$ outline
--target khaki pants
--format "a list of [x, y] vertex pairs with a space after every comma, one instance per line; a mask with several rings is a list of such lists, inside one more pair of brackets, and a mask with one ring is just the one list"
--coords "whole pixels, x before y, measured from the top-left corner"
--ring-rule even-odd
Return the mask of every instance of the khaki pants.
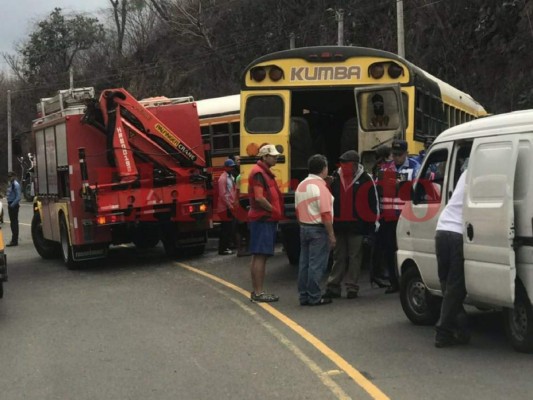
[[336, 245], [333, 252], [334, 262], [327, 283], [327, 288], [332, 292], [341, 295], [341, 285], [343, 278], [347, 291], [358, 291], [359, 287], [357, 285], [360, 273], [362, 260], [362, 242], [363, 236], [358, 234], [342, 232], [336, 232]]

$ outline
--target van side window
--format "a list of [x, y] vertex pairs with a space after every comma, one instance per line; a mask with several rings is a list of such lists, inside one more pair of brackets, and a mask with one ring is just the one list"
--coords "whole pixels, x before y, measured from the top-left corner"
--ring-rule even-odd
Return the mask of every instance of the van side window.
[[453, 169], [454, 173], [453, 178], [453, 185], [452, 190], [454, 189], [461, 174], [467, 167], [470, 154], [472, 147], [472, 141], [460, 143], [456, 152], [455, 164]]
[[415, 188], [414, 199], [416, 204], [440, 203], [446, 168], [448, 157], [448, 149], [443, 149], [441, 150], [437, 150], [430, 153], [424, 165]]

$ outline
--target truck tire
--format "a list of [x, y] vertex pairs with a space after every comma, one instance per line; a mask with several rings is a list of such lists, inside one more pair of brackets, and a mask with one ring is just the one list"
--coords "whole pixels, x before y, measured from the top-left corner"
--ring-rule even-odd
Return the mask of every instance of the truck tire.
[[416, 325], [434, 325], [437, 321], [440, 315], [440, 310], [441, 298], [431, 295], [428, 291], [416, 267], [409, 267], [401, 277], [400, 294], [401, 305], [404, 312], [410, 321]]
[[156, 225], [149, 223], [140, 223], [136, 228], [133, 233], [132, 241], [138, 249], [150, 249], [156, 247], [160, 240], [160, 233], [159, 229]]
[[3, 282], [0, 282], [0, 299], [3, 298], [4, 294]]
[[174, 235], [166, 235], [162, 238], [161, 242], [162, 241], [166, 256], [171, 258], [175, 258], [178, 254], [178, 248], [176, 245], [176, 240]]
[[203, 244], [201, 245], [193, 246], [185, 249], [185, 254], [190, 257], [200, 256], [204, 254], [205, 250], [205, 244]]
[[504, 308], [505, 320], [505, 326], [508, 339], [515, 350], [520, 352], [529, 353], [533, 352], [533, 309], [529, 298], [526, 291], [521, 282], [517, 282], [516, 287], [516, 291], [514, 309]]
[[44, 259], [50, 259], [59, 257], [60, 253], [60, 245], [56, 242], [45, 239], [43, 235], [41, 218], [39, 212], [35, 212], [32, 219], [31, 226], [31, 234], [33, 243], [36, 250], [40, 256]]
[[74, 259], [73, 254], [73, 249], [69, 241], [68, 228], [64, 215], [60, 215], [60, 235], [61, 253], [63, 260], [65, 264], [68, 269], [75, 269], [78, 265]]

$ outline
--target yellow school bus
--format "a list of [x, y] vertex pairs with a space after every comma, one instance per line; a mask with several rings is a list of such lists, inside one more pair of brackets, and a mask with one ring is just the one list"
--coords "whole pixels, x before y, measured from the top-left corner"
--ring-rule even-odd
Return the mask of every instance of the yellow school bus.
[[196, 101], [203, 141], [210, 143], [211, 155], [211, 165], [217, 170], [223, 166], [225, 160], [231, 155], [239, 155], [240, 147], [240, 94], [226, 96], [206, 99]]
[[[485, 109], [469, 95], [440, 80], [413, 64], [395, 54], [375, 49], [355, 47], [323, 46], [293, 49], [265, 55], [252, 62], [244, 71], [241, 81], [241, 130], [240, 143], [242, 190], [247, 191], [247, 177], [252, 165], [256, 163], [258, 150], [262, 143], [273, 143], [282, 154], [273, 170], [285, 196], [285, 215], [289, 218], [294, 217], [293, 194], [294, 187], [307, 175], [307, 159], [313, 154], [320, 153], [326, 155], [330, 163], [330, 171], [344, 151], [353, 149], [359, 152], [363, 165], [369, 169], [375, 163], [375, 149], [397, 138], [407, 140], [410, 154], [418, 154], [427, 138], [433, 138], [449, 127], [486, 115]], [[299, 250], [298, 243], [284, 243], [291, 262], [297, 261]], [[283, 234], [284, 240], [298, 237], [293, 230], [295, 226], [285, 223], [282, 230], [292, 230]]]

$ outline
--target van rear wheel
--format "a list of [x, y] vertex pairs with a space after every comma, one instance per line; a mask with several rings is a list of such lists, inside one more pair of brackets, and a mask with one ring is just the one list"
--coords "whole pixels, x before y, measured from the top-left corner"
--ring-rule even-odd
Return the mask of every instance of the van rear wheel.
[[440, 311], [441, 299], [429, 293], [418, 271], [415, 267], [410, 267], [402, 276], [400, 290], [400, 297], [402, 308], [404, 312], [410, 321], [417, 325], [434, 325], [437, 321], [440, 315]]
[[533, 309], [529, 298], [525, 289], [521, 283], [517, 281], [515, 301], [513, 309], [507, 308], [504, 310], [507, 336], [513, 347], [516, 351], [528, 353], [533, 352]]

